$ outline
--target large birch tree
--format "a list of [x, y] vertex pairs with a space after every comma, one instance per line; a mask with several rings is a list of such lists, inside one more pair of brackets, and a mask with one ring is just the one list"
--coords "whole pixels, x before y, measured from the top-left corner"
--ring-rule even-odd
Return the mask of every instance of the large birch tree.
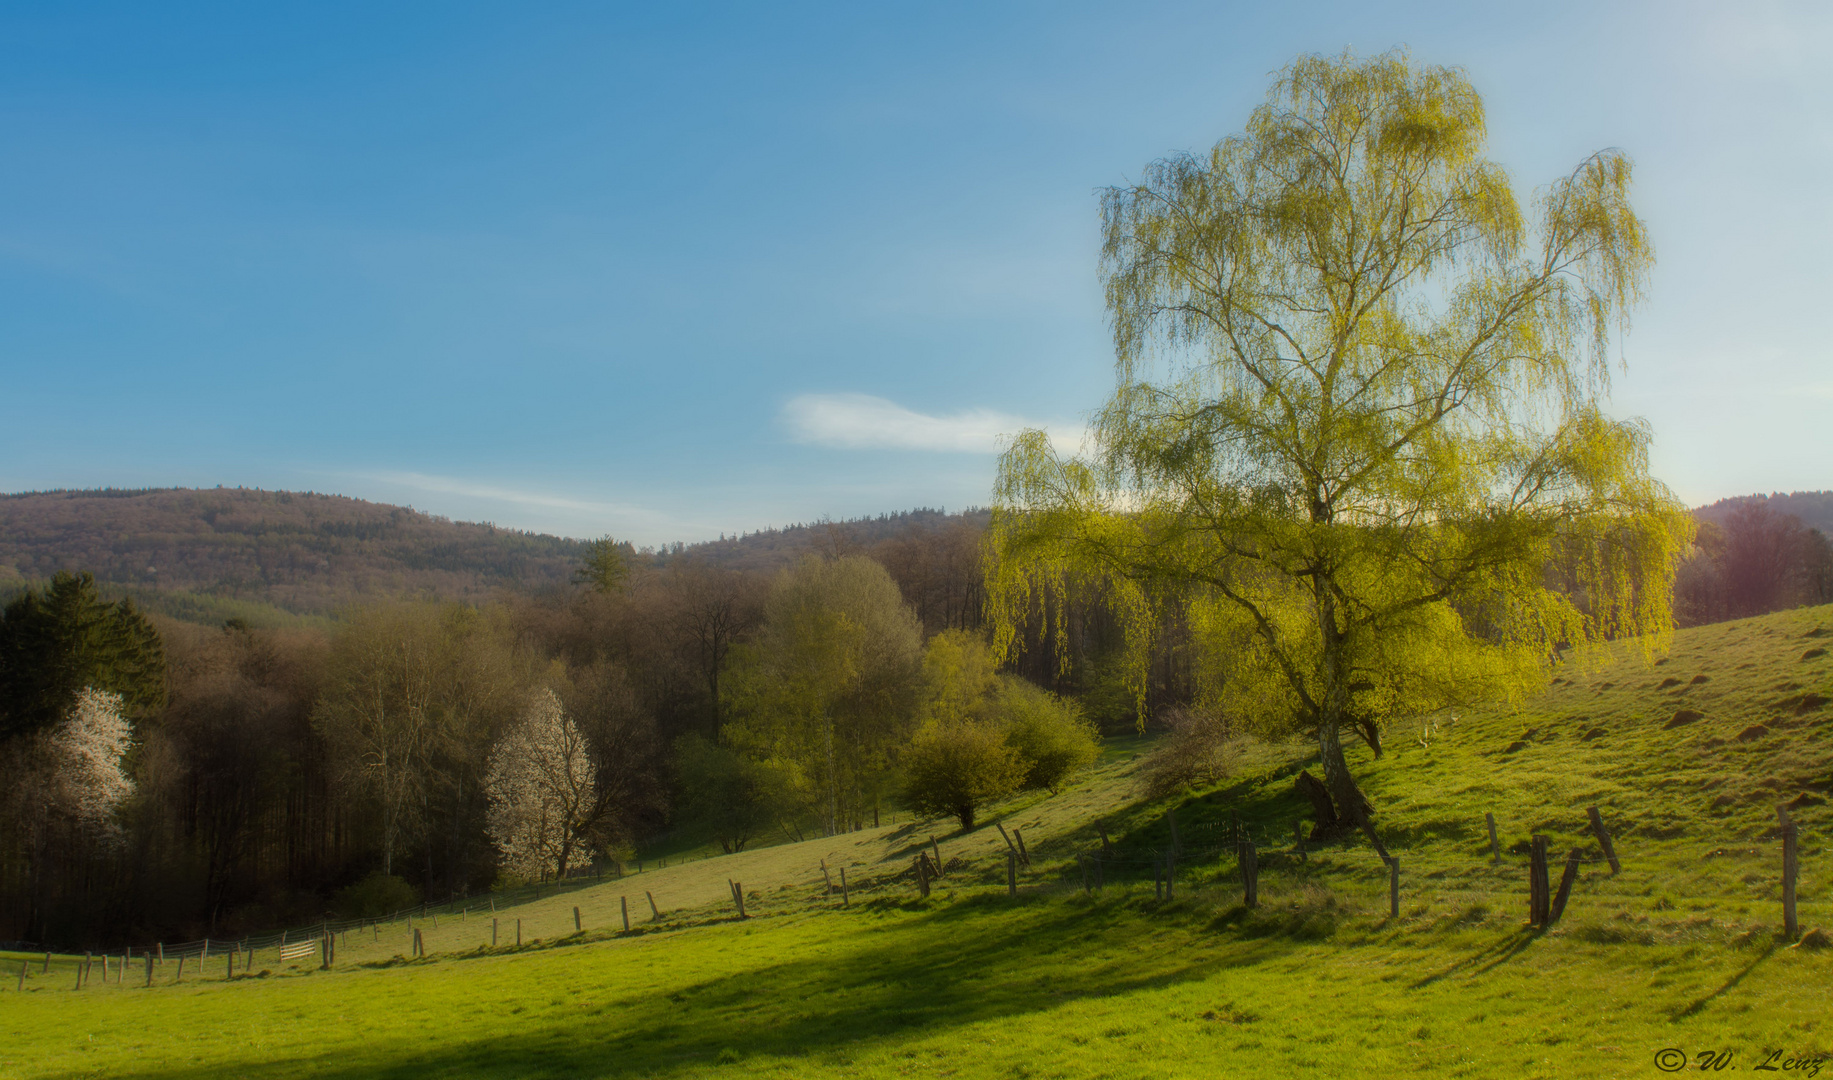
[[[1086, 574], [1111, 583], [1142, 659], [1157, 610], [1172, 600], [1188, 605], [1210, 701], [1259, 731], [1314, 737], [1324, 778], [1317, 798], [1321, 826], [1369, 828], [1369, 808], [1344, 758], [1345, 730], [1379, 751], [1382, 719], [1526, 689], [1560, 646], [1670, 630], [1671, 578], [1691, 529], [1673, 495], [1647, 471], [1648, 427], [1606, 415], [1611, 342], [1642, 292], [1653, 257], [1645, 226], [1630, 207], [1631, 161], [1619, 150], [1600, 151], [1542, 190], [1525, 211], [1502, 167], [1487, 158], [1484, 106], [1465, 74], [1394, 53], [1374, 58], [1304, 56], [1283, 71], [1245, 129], [1203, 154], [1168, 157], [1104, 196], [1102, 272], [1116, 349], [1116, 390], [1094, 417], [1090, 450], [1064, 457], [1039, 430], [1017, 436], [1000, 462], [988, 566], [992, 611], [1005, 649], [1037, 595]], [[1551, 587], [1556, 562], [1566, 587]]]

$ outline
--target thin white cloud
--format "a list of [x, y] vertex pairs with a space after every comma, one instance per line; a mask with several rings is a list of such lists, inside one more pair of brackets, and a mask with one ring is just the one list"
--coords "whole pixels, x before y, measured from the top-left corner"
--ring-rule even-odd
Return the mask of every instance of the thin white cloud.
[[1007, 439], [1028, 428], [1046, 427], [1041, 423], [994, 410], [974, 409], [943, 416], [924, 414], [879, 397], [855, 393], [798, 395], [784, 405], [781, 416], [795, 442], [846, 449], [895, 449], [953, 453], [991, 454], [999, 452]]
[[[691, 529], [699, 523], [685, 522], [668, 513], [632, 504], [589, 500], [438, 475], [398, 471], [377, 471], [347, 474], [353, 478], [410, 490], [554, 512], [540, 517], [536, 528], [560, 530], [563, 535], [596, 535], [610, 529], [621, 537], [632, 533], [671, 535]], [[469, 517], [482, 516], [477, 508], [460, 504], [451, 508]]]

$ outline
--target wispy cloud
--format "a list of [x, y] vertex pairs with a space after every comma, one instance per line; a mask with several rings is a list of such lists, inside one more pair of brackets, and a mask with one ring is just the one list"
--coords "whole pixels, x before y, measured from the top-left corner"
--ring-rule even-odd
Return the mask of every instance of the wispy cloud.
[[[586, 499], [447, 476], [405, 471], [373, 471], [345, 474], [355, 479], [416, 491], [456, 497], [460, 500], [510, 505], [548, 511], [537, 527], [562, 530], [566, 535], [596, 535], [609, 529], [622, 537], [632, 533], [674, 535], [685, 529], [691, 531], [697, 523], [685, 522], [668, 513], [635, 504]], [[452, 508], [468, 517], [483, 517], [483, 508], [462, 503]]]
[[796, 442], [847, 449], [877, 448], [977, 454], [996, 453], [1002, 449], [1004, 440], [1028, 428], [1046, 427], [1044, 423], [993, 410], [973, 409], [941, 416], [917, 412], [882, 398], [861, 394], [801, 394], [786, 403], [780, 416]]

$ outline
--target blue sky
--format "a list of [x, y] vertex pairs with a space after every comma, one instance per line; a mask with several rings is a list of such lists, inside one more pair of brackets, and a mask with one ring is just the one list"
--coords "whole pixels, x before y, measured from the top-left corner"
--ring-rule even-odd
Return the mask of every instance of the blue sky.
[[1071, 433], [1112, 384], [1097, 272], [1096, 189], [1134, 177], [1149, 160], [1237, 132], [1277, 69], [1299, 52], [1411, 48], [1417, 60], [1465, 66], [1488, 105], [1493, 149], [1525, 195], [1606, 145], [1630, 151], [1658, 255], [1650, 302], [1638, 312], [1611, 408], [1653, 423], [1656, 472], [1692, 503], [1758, 491], [1833, 487], [1833, 351], [1824, 328], [1833, 282], [1833, 19], [1826, 4], [934, 4], [11, 4], [0, 16], [0, 489], [238, 485], [335, 492], [522, 528], [659, 544], [811, 519], [988, 502], [997, 435], [1033, 422]]

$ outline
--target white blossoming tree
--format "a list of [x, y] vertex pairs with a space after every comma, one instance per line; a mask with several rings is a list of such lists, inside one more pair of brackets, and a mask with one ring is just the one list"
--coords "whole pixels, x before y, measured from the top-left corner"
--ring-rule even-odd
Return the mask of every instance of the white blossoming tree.
[[589, 843], [592, 829], [605, 812], [596, 784], [596, 772], [586, 740], [552, 691], [543, 688], [493, 748], [486, 780], [489, 798], [488, 831], [502, 853], [505, 870], [516, 877], [537, 878], [550, 873], [562, 878], [576, 851]]
[[114, 812], [133, 793], [134, 785], [124, 772], [121, 763], [131, 738], [131, 728], [123, 713], [122, 695], [88, 687], [80, 692], [66, 720], [53, 731], [48, 740], [51, 760], [51, 803], [66, 817], [93, 834], [111, 839], [120, 836]]

